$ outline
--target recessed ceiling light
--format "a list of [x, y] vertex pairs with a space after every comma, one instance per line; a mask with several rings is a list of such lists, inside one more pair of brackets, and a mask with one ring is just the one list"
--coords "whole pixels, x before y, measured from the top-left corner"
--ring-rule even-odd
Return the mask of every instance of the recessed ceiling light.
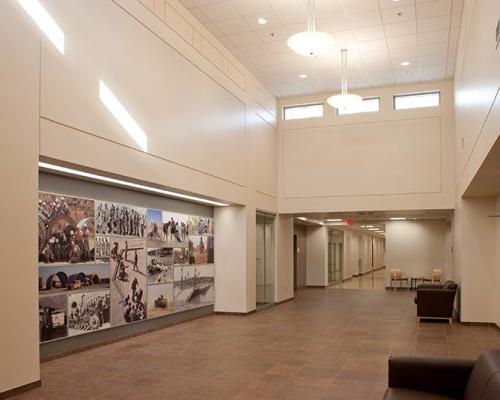
[[268, 20], [265, 18], [261, 17], [257, 20], [258, 24], [263, 25], [267, 24]]
[[378, 228], [369, 228], [370, 231], [378, 231]]
[[300, 74], [299, 77], [301, 79], [306, 79], [308, 76], [305, 74]]
[[410, 64], [410, 62], [408, 61], [404, 61], [399, 64], [402, 66], [409, 66]]
[[395, 221], [402, 220], [406, 220], [406, 218], [402, 217], [392, 217], [389, 219]]
[[341, 219], [327, 219], [324, 221], [329, 222], [340, 222], [343, 220]]
[[373, 228], [373, 225], [367, 225], [364, 227], [369, 228]]

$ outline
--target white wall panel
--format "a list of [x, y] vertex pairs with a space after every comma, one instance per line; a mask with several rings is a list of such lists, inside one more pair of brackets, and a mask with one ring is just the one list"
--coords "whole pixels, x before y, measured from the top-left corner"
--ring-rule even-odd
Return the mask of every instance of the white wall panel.
[[445, 269], [445, 257], [447, 226], [445, 220], [419, 220], [417, 221], [391, 221], [386, 223], [386, 246], [385, 263], [387, 267], [386, 276], [388, 277], [391, 268], [401, 268], [405, 276], [413, 277], [430, 276], [433, 268], [438, 268]]
[[[44, 45], [42, 49], [41, 116], [127, 146], [138, 147], [109, 113], [99, 99], [99, 80], [103, 80], [148, 135], [150, 153], [180, 164], [240, 184], [245, 184], [245, 164], [246, 106], [137, 21], [132, 18], [116, 5], [107, 1], [90, 0], [83, 2], [56, 1], [47, 4], [50, 13], [60, 24], [66, 36], [66, 52], [64, 56], [51, 51]], [[96, 148], [96, 156], [101, 156]]]
[[343, 126], [315, 127], [283, 131], [284, 152], [284, 198], [303, 197], [355, 196], [364, 195], [390, 194], [431, 193], [441, 192], [441, 123], [439, 117], [415, 119]]
[[[500, 13], [500, 2], [493, 0], [478, 0], [465, 3], [463, 24], [459, 45], [455, 78], [455, 89], [457, 152], [457, 177], [459, 181], [459, 195], [461, 196], [476, 173], [500, 133], [498, 129], [498, 120], [500, 112], [499, 102], [500, 78], [500, 51], [496, 49], [495, 36], [495, 30]], [[497, 107], [491, 108], [496, 99]], [[497, 123], [488, 124], [491, 119]]]
[[327, 286], [328, 282], [327, 257], [328, 259], [328, 237], [327, 228], [324, 226], [307, 226], [306, 231], [307, 238], [306, 239], [307, 252], [306, 257], [306, 282], [307, 286]]
[[278, 141], [277, 132], [275, 128], [269, 124], [256, 113], [255, 144], [255, 170], [256, 175], [255, 186], [257, 191], [264, 193], [270, 196], [277, 197], [278, 181]]

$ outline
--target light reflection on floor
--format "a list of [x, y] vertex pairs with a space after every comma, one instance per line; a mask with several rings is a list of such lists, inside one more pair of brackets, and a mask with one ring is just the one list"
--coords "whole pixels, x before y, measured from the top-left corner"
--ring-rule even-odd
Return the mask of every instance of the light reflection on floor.
[[374, 272], [359, 276], [331, 286], [328, 288], [335, 289], [385, 289], [385, 269], [381, 269]]

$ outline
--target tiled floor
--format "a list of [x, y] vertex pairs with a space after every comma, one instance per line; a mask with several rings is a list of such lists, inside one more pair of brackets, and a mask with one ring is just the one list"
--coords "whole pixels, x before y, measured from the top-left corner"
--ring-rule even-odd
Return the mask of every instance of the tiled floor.
[[334, 285], [330, 286], [330, 288], [337, 289], [385, 289], [385, 269], [381, 269], [374, 272], [359, 276]]
[[482, 350], [500, 347], [500, 333], [496, 328], [463, 326], [459, 324], [435, 323], [416, 324], [413, 293], [405, 291], [305, 289], [296, 293], [296, 299], [245, 317], [235, 316], [211, 316], [42, 364], [42, 387], [31, 392], [16, 397], [16, 399], [73, 399], [120, 399], [174, 400], [193, 399], [281, 399], [285, 400], [332, 399], [368, 400], [382, 398], [387, 383], [387, 361], [389, 354], [414, 354], [418, 355], [476, 357]]

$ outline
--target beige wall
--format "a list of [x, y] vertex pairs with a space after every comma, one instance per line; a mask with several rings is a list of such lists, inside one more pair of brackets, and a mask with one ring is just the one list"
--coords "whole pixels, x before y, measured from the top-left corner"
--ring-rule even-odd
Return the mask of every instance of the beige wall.
[[38, 381], [40, 377], [38, 348], [39, 326], [38, 306], [37, 237], [37, 169], [38, 147], [38, 79], [39, 41], [37, 32], [29, 19], [20, 8], [13, 5], [14, 1], [9, 0], [0, 2], [0, 51], [2, 59], [0, 63], [0, 74], [2, 85], [0, 92], [0, 119], [1, 123], [0, 144], [0, 176], [2, 186], [1, 207], [2, 228], [0, 232], [0, 240], [2, 244], [2, 280], [4, 284], [0, 293], [1, 334], [0, 341], [0, 394], [16, 387]]
[[349, 279], [357, 275], [366, 273], [372, 271], [372, 246], [373, 248], [373, 270], [384, 266], [384, 239], [378, 236], [365, 234], [356, 230], [348, 229], [344, 229], [337, 227], [336, 228], [344, 231], [344, 244], [343, 275], [343, 279]]
[[498, 93], [500, 86], [500, 52], [496, 50], [495, 35], [495, 30], [500, 13], [500, 2], [493, 0], [469, 0], [464, 2], [464, 8], [455, 75], [456, 135], [456, 143], [457, 195], [462, 196], [483, 162], [485, 158], [500, 134], [500, 97]]
[[[110, 1], [90, 0], [83, 2], [42, 2], [64, 32], [66, 41], [65, 55], [61, 54], [42, 36], [40, 64], [35, 67], [40, 70], [40, 156], [44, 159], [154, 184], [159, 186], [215, 198], [243, 206], [220, 211], [222, 229], [216, 267], [220, 279], [215, 307], [219, 311], [247, 312], [255, 309], [255, 213], [257, 209], [273, 213], [278, 212], [277, 187], [277, 155], [276, 106], [274, 97], [176, 0], [122, 0]], [[114, 119], [99, 99], [99, 83], [102, 79], [148, 135], [148, 152], [144, 152]], [[227, 215], [233, 216], [240, 225], [230, 228], [239, 235], [227, 238], [227, 244], [222, 244], [223, 230], [232, 223]], [[228, 243], [241, 251], [237, 255]], [[280, 288], [286, 283], [275, 282]]]
[[[496, 288], [500, 287], [500, 218], [496, 218], [496, 240], [495, 244], [496, 252], [496, 264], [495, 268], [496, 274]], [[495, 322], [500, 328], [500, 290], [495, 290], [496, 296], [496, 302]], [[500, 194], [496, 199], [496, 214], [500, 216]]]
[[280, 215], [275, 218], [277, 241], [277, 248], [276, 293], [276, 301], [280, 302], [294, 297], [294, 275], [293, 252], [293, 242], [294, 220], [293, 216]]
[[[430, 276], [433, 268], [438, 268], [445, 269], [445, 256], [446, 244], [447, 224], [445, 220], [409, 220], [405, 221], [391, 221], [386, 223], [386, 244], [385, 263], [387, 267], [386, 276], [389, 281], [389, 273], [391, 268], [401, 268], [404, 275], [411, 277]], [[447, 279], [446, 275], [442, 278]]]
[[497, 222], [495, 218], [487, 217], [494, 214], [496, 209], [496, 199], [492, 197], [461, 199], [458, 203], [455, 211], [454, 226], [454, 272], [461, 285], [460, 306], [460, 317], [463, 322], [499, 322], [496, 318], [498, 313], [497, 293], [500, 286], [499, 271], [496, 258], [496, 249], [498, 245], [497, 230]]
[[307, 267], [306, 276], [306, 280], [307, 286], [327, 286], [328, 284], [327, 264], [328, 250], [328, 234], [326, 226], [307, 226], [307, 245], [306, 263]]
[[344, 232], [343, 253], [344, 251], [343, 274], [343, 279], [348, 279], [354, 276], [359, 274], [359, 267], [358, 263], [359, 257], [359, 236], [355, 233], [351, 231], [345, 230]]
[[[246, 312], [255, 309], [255, 213], [257, 209], [274, 213], [278, 211], [277, 186], [277, 161], [276, 100], [177, 0], [93, 0], [74, 2], [40, 0], [65, 35], [65, 53], [59, 53], [35, 25], [15, 0], [1, 1], [2, 59], [1, 68], [4, 126], [3, 187], [12, 187], [11, 177], [5, 171], [15, 171], [16, 182], [23, 181], [23, 186], [5, 195], [3, 199], [16, 206], [16, 212], [4, 216], [5, 231], [12, 235], [20, 231], [14, 227], [23, 224], [23, 239], [13, 241], [24, 247], [8, 246], [4, 259], [10, 266], [4, 276], [12, 284], [2, 292], [2, 305], [16, 303], [16, 313], [4, 310], [4, 322], [10, 327], [3, 332], [0, 392], [39, 379], [36, 236], [36, 219], [37, 163], [38, 158], [159, 186], [227, 201], [239, 205], [216, 211], [218, 230], [216, 310]], [[99, 99], [99, 80], [104, 81], [149, 137], [149, 152], [143, 152], [114, 119]], [[289, 277], [281, 273], [286, 283], [277, 282], [278, 287], [289, 288]]]
[[[340, 116], [336, 116], [333, 109], [325, 103], [325, 114], [323, 118], [313, 118], [304, 120], [280, 121], [280, 164], [282, 180], [280, 186], [280, 211], [285, 212], [298, 212], [426, 209], [453, 208], [454, 190], [454, 150], [453, 85], [451, 81], [414, 85], [369, 89], [357, 91], [361, 96], [380, 96], [380, 112]], [[441, 90], [441, 106], [436, 108], [399, 111], [393, 111], [393, 94], [431, 90]], [[325, 102], [327, 94], [310, 96], [279, 99], [279, 107], [290, 105]]]
[[500, 303], [498, 296], [500, 285], [500, 268], [498, 251], [500, 235], [498, 231], [498, 219], [487, 217], [498, 210], [496, 197], [500, 192], [500, 188], [494, 186], [487, 188], [492, 197], [467, 198], [470, 185], [474, 178], [481, 173], [482, 164], [500, 135], [500, 99], [498, 95], [500, 87], [500, 54], [496, 47], [494, 32], [500, 12], [500, 2], [493, 0], [464, 1], [464, 10], [459, 43], [455, 76], [456, 160], [456, 193], [455, 216], [453, 223], [453, 261], [452, 270], [454, 278], [461, 282], [460, 312], [462, 320], [474, 322], [493, 322], [500, 323]]

